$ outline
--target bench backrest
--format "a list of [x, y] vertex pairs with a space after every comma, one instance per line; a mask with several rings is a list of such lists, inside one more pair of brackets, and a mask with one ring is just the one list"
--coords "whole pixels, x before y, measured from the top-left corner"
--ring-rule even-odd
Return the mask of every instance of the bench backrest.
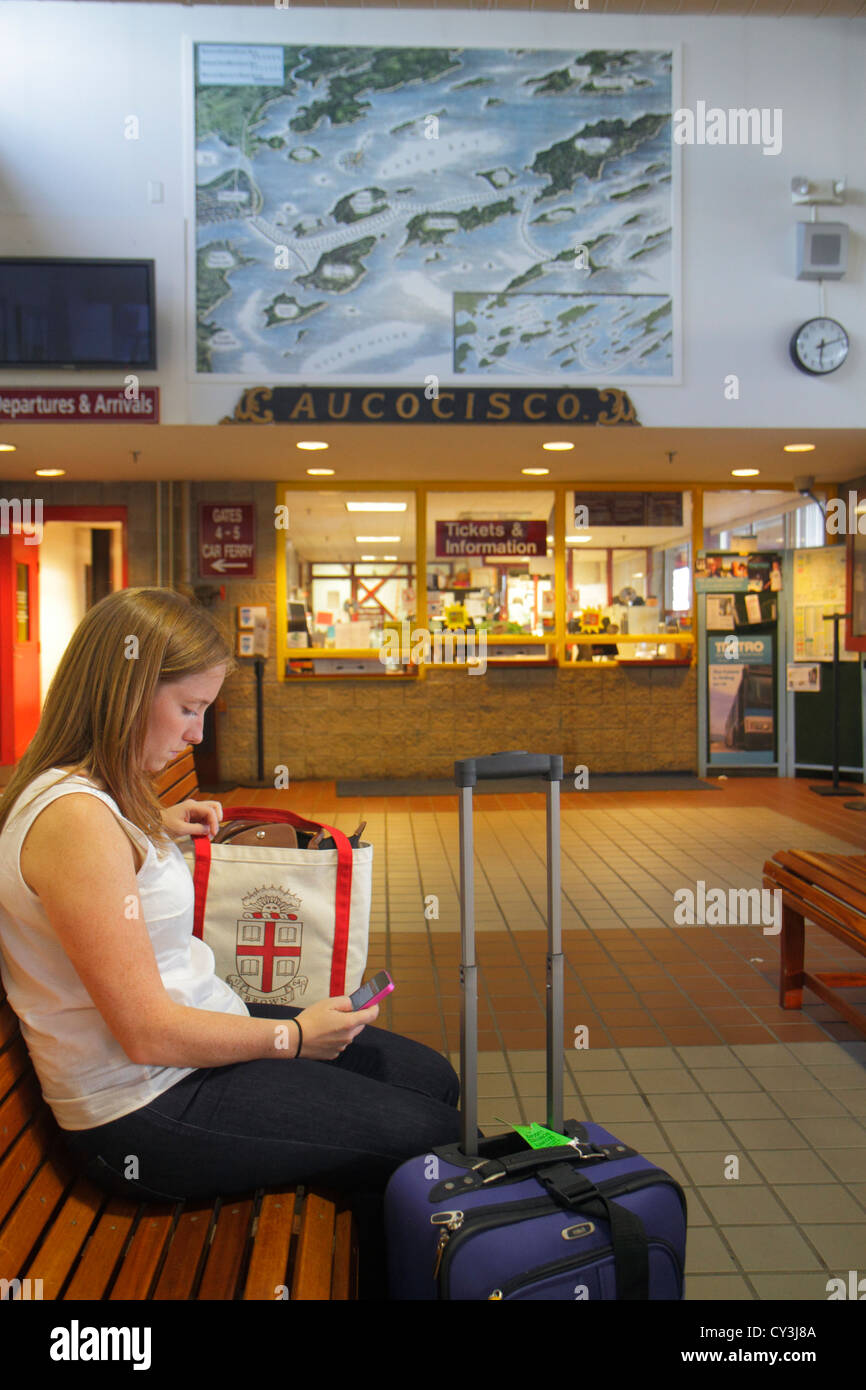
[[161, 803], [166, 807], [174, 805], [189, 797], [196, 797], [199, 791], [192, 747], [188, 746], [178, 757], [171, 762], [155, 780], [154, 784]]

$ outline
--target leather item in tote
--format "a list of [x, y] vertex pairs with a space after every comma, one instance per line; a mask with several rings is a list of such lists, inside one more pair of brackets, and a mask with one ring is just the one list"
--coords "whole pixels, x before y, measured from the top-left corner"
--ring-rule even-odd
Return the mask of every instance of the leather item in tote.
[[[191, 837], [184, 854], [193, 876], [195, 891], [194, 934], [213, 950], [216, 972], [246, 1002], [304, 1007], [323, 998], [347, 995], [360, 986], [367, 958], [372, 880], [373, 846], [363, 843], [354, 848], [342, 831], [307, 820], [291, 812], [253, 807], [230, 807], [231, 824], [224, 826], [212, 843], [207, 836]], [[330, 850], [301, 848], [296, 841], [302, 836], [307, 842], [322, 828], [331, 836], [336, 847]]]

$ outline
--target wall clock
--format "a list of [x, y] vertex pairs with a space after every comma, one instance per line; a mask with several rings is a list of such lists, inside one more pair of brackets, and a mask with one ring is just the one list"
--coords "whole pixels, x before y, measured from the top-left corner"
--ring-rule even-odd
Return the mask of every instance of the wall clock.
[[792, 360], [799, 369], [810, 375], [825, 375], [838, 369], [846, 360], [849, 350], [849, 341], [846, 330], [836, 321], [825, 316], [807, 320], [796, 329], [790, 341], [789, 349]]

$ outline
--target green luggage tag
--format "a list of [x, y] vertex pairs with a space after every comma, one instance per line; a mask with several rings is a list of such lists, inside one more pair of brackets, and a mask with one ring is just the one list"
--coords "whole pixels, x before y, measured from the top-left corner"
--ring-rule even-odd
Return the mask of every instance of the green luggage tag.
[[[512, 1124], [508, 1126], [519, 1134], [522, 1139], [533, 1149], [538, 1149], [568, 1145], [573, 1145], [573, 1140], [568, 1136], [564, 1136], [538, 1124], [534, 1123], [528, 1126]], [[504, 1121], [500, 1123], [510, 1123]]]

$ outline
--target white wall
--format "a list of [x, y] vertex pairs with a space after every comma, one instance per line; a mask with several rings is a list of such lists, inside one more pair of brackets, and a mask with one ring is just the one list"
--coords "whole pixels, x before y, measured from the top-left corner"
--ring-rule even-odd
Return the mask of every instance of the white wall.
[[[783, 109], [783, 151], [774, 158], [755, 146], [686, 146], [681, 151], [683, 366], [679, 384], [629, 386], [643, 425], [861, 427], [866, 423], [866, 292], [866, 140], [866, 23], [862, 20], [708, 18], [490, 12], [191, 8], [175, 5], [6, 2], [0, 10], [0, 242], [6, 254], [154, 257], [157, 262], [159, 371], [141, 379], [161, 387], [163, 423], [216, 423], [236, 405], [242, 386], [196, 384], [188, 342], [185, 224], [193, 181], [192, 148], [191, 41], [564, 47], [681, 45], [682, 90], [674, 105]], [[793, 279], [793, 226], [810, 214], [791, 205], [789, 184], [795, 173], [819, 179], [847, 175], [853, 197], [844, 209], [822, 209], [821, 218], [847, 221], [853, 232], [848, 278], [826, 286], [826, 312], [846, 325], [853, 345], [847, 365], [828, 379], [808, 379], [788, 361], [787, 342], [798, 323], [818, 313], [818, 286]], [[4, 384], [64, 384], [67, 374], [4, 374]], [[140, 120], [140, 140], [124, 140], [124, 119], [132, 113]], [[731, 372], [739, 376], [739, 400], [725, 400], [723, 381]], [[148, 179], [164, 184], [164, 203], [147, 203]], [[79, 384], [106, 382], [105, 372], [75, 377]]]
[[40, 609], [40, 694], [43, 701], [63, 653], [75, 629], [85, 614], [85, 591], [84, 574], [85, 566], [90, 563], [90, 528], [69, 522], [46, 521], [44, 527], [39, 559]]

